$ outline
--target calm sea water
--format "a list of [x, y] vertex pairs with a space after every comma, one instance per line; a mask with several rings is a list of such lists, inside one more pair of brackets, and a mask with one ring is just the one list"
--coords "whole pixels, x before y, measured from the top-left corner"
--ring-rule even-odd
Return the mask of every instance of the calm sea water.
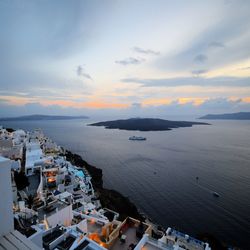
[[[194, 236], [200, 233], [210, 233], [222, 240], [232, 245], [250, 249], [250, 121], [209, 121], [212, 126], [195, 126], [191, 128], [181, 128], [170, 131], [158, 132], [141, 132], [110, 130], [99, 127], [85, 126], [90, 120], [74, 120], [72, 121], [56, 121], [4, 122], [3, 125], [15, 128], [22, 128], [28, 130], [40, 128], [60, 145], [81, 155], [90, 163], [103, 169], [105, 187], [116, 189], [129, 198], [146, 214], [154, 221], [165, 227], [170, 226]], [[128, 137], [133, 135], [144, 136], [148, 138], [145, 142], [129, 141]], [[217, 191], [220, 195], [219, 199], [212, 196], [211, 191]], [[196, 176], [199, 176], [199, 182], [196, 181]]]

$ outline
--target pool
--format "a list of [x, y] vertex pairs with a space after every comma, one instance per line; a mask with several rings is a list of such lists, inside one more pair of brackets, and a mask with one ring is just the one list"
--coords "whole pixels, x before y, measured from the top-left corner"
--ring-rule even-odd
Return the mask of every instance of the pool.
[[83, 172], [83, 171], [80, 170], [76, 172], [76, 175], [81, 178], [84, 178], [85, 176]]

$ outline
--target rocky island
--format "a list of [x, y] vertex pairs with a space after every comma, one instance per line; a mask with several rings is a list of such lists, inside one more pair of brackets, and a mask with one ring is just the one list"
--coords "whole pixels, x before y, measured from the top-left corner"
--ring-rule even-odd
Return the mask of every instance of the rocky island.
[[33, 121], [50, 120], [65, 120], [82, 119], [86, 119], [89, 117], [85, 116], [68, 116], [50, 115], [44, 115], [34, 114], [36, 115], [31, 115], [15, 117], [4, 117], [0, 118], [0, 121]]
[[237, 112], [239, 113], [234, 113], [218, 114], [209, 114], [201, 117], [198, 119], [202, 119], [217, 120], [250, 120], [250, 112]]
[[151, 118], [132, 118], [128, 119], [120, 120], [107, 121], [90, 124], [88, 125], [91, 126], [103, 126], [107, 129], [115, 129], [126, 130], [147, 131], [163, 131], [170, 130], [174, 128], [187, 127], [191, 127], [194, 125], [208, 125], [210, 124], [201, 122], [179, 121], [173, 121], [161, 119]]

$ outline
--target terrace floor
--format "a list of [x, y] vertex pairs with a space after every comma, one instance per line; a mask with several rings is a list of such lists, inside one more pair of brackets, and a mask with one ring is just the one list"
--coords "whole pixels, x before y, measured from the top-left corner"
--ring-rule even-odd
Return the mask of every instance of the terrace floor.
[[111, 248], [111, 250], [126, 250], [130, 247], [128, 246], [133, 243], [134, 245], [135, 243], [136, 246], [140, 239], [136, 236], [136, 228], [134, 227], [129, 227], [123, 234], [127, 235], [126, 236], [125, 244], [120, 241], [120, 238], [117, 238], [114, 244]]
[[50, 205], [44, 207], [38, 210], [38, 216], [39, 220], [43, 220], [44, 219], [44, 215], [46, 215], [48, 217], [57, 212], [57, 208], [58, 210], [59, 211], [64, 208], [68, 206], [68, 204], [64, 202], [58, 200], [58, 201], [55, 202]]
[[159, 250], [160, 248], [148, 243], [146, 243], [143, 247], [142, 249], [145, 250]]
[[40, 174], [36, 174], [34, 175], [28, 176], [28, 180], [30, 184], [28, 188], [28, 195], [31, 194], [31, 195], [35, 195], [37, 191], [37, 189], [40, 183]]
[[103, 225], [101, 225], [95, 222], [92, 222], [88, 220], [87, 223], [88, 232], [92, 233], [96, 233], [101, 234], [102, 229]]

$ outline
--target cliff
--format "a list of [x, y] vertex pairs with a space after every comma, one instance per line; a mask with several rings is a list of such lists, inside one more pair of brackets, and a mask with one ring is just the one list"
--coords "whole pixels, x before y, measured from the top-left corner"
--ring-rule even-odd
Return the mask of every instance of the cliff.
[[80, 155], [74, 154], [70, 151], [66, 151], [65, 155], [67, 160], [71, 162], [73, 164], [77, 165], [77, 166], [86, 168], [89, 173], [92, 177], [92, 183], [103, 207], [105, 207], [113, 210], [119, 213], [120, 215], [120, 219], [122, 220], [129, 216], [135, 218], [139, 220], [144, 221], [145, 219], [139, 212], [135, 205], [128, 199], [130, 198], [125, 197], [120, 193], [114, 190], [104, 188], [103, 185], [103, 181], [102, 176], [103, 178], [102, 170], [96, 167], [89, 164], [85, 161], [84, 161]]

